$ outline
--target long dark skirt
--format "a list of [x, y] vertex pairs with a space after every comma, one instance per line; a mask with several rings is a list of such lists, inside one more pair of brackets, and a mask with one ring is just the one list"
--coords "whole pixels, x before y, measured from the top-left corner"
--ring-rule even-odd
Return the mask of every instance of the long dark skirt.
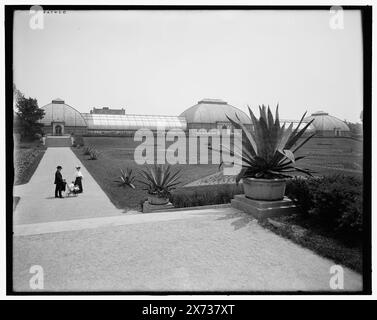
[[82, 193], [83, 191], [82, 182], [82, 178], [80, 177], [76, 177], [75, 182], [74, 184], [78, 186], [79, 188], [79, 193]]

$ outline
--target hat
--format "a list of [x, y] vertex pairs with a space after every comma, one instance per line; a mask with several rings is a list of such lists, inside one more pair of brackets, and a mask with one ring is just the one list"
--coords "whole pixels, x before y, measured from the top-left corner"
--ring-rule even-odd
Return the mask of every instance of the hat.
[[57, 165], [57, 169], [61, 169], [63, 168], [59, 165], [58, 167]]

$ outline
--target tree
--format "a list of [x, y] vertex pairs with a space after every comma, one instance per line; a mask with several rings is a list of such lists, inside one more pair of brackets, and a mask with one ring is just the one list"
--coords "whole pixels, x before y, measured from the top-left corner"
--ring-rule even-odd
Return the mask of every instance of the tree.
[[346, 121], [345, 122], [348, 126], [350, 129], [352, 135], [354, 136], [358, 136], [362, 135], [363, 131], [363, 127], [361, 123], [354, 123]]
[[15, 112], [16, 110], [16, 106], [17, 102], [22, 95], [21, 91], [17, 89], [16, 85], [14, 83], [13, 86], [13, 108]]
[[23, 94], [19, 92], [16, 103], [16, 107], [17, 111], [16, 113], [19, 119], [19, 123], [21, 130], [21, 134], [22, 138], [33, 138], [36, 133], [42, 133], [42, 124], [38, 123], [38, 120], [42, 119], [44, 115], [44, 110], [38, 108], [38, 104], [36, 99], [30, 98], [25, 98]]

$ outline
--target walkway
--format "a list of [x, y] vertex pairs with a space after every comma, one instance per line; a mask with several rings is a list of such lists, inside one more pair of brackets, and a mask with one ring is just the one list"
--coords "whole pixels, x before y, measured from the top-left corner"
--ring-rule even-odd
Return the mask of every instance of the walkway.
[[[14, 187], [14, 195], [21, 197], [14, 214], [14, 224], [23, 224], [44, 222], [75, 219], [106, 216], [112, 216], [121, 214], [121, 210], [116, 209], [104, 192], [70, 149], [65, 147], [59, 147], [55, 148], [48, 148], [33, 176], [27, 184]], [[81, 165], [81, 170], [84, 177], [83, 182], [84, 193], [80, 194], [76, 197], [68, 197], [61, 199], [54, 197], [54, 177], [57, 165], [61, 165], [63, 178], [68, 182], [74, 180], [75, 165]]]
[[[41, 265], [44, 271], [44, 289], [50, 291], [279, 291], [332, 291], [329, 285], [331, 275], [330, 268], [334, 263], [263, 228], [246, 214], [231, 208], [222, 208], [187, 211], [183, 211], [76, 220], [76, 223], [64, 222], [55, 222], [32, 227], [28, 230], [21, 227], [17, 230], [20, 235], [14, 237], [14, 284], [16, 290], [29, 291], [30, 267], [34, 265]], [[344, 267], [344, 290], [362, 290], [362, 276]]]

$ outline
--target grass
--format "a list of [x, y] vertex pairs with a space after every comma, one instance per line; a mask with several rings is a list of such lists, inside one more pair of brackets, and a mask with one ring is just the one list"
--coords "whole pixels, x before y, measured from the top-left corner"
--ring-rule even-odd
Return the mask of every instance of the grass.
[[298, 156], [303, 155], [306, 157], [300, 161], [300, 167], [307, 167], [315, 171], [315, 175], [327, 175], [335, 173], [344, 173], [348, 175], [362, 176], [363, 153], [362, 148], [362, 142], [359, 141], [352, 138], [332, 138], [318, 137], [311, 140], [298, 152]]
[[[82, 155], [85, 148], [71, 148], [84, 164], [91, 174], [111, 200], [117, 208], [126, 209], [141, 209], [139, 204], [147, 198], [147, 193], [140, 188], [144, 187], [136, 181], [136, 189], [124, 188], [119, 187], [115, 181], [120, 175], [120, 168], [124, 169], [128, 168], [132, 169], [138, 178], [137, 171], [142, 167], [136, 164], [133, 159], [135, 147], [141, 143], [136, 142], [130, 137], [83, 137], [81, 142], [88, 146], [93, 146], [101, 153], [97, 160], [89, 160], [88, 156]], [[362, 156], [361, 143], [355, 140], [348, 138], [329, 139], [327, 138], [317, 138], [307, 144], [301, 151], [309, 158], [303, 160], [303, 165], [311, 168], [319, 174], [327, 174], [337, 172], [342, 163], [344, 168], [352, 168], [347, 174], [361, 174], [361, 170], [353, 170], [352, 164], [355, 163], [362, 164]], [[218, 172], [218, 166], [210, 164], [188, 165], [175, 165], [175, 168], [182, 169], [182, 185], [189, 183], [211, 174]], [[205, 197], [198, 192], [190, 194], [198, 199], [195, 202], [204, 204], [207, 200], [210, 203], [224, 200], [215, 200], [216, 196], [211, 197], [208, 193]], [[183, 200], [182, 199], [176, 202], [183, 203], [189, 201], [189, 199]], [[177, 193], [183, 190], [188, 191], [188, 189], [178, 188]], [[203, 199], [198, 200], [199, 196]], [[221, 198], [220, 194], [217, 198]]]
[[29, 182], [30, 179], [38, 166], [40, 161], [45, 153], [46, 149], [39, 141], [27, 141], [25, 142], [21, 142], [16, 145], [15, 144], [14, 155], [15, 177], [14, 182], [15, 185], [21, 185]]
[[[141, 177], [137, 173], [142, 167], [133, 161], [134, 149], [138, 142], [134, 142], [132, 138], [116, 137], [84, 137], [85, 146], [93, 146], [101, 153], [97, 160], [89, 160], [89, 156], [83, 154], [85, 148], [71, 148], [116, 207], [122, 209], [132, 209], [141, 210], [141, 204], [148, 196], [147, 192], [143, 190], [144, 186], [136, 180], [135, 182], [136, 190], [128, 187], [119, 187], [116, 181], [121, 174], [120, 169], [124, 169], [128, 168], [132, 169], [137, 179]], [[182, 170], [182, 177], [181, 181], [183, 185], [218, 171], [218, 165], [177, 165], [173, 168]]]

